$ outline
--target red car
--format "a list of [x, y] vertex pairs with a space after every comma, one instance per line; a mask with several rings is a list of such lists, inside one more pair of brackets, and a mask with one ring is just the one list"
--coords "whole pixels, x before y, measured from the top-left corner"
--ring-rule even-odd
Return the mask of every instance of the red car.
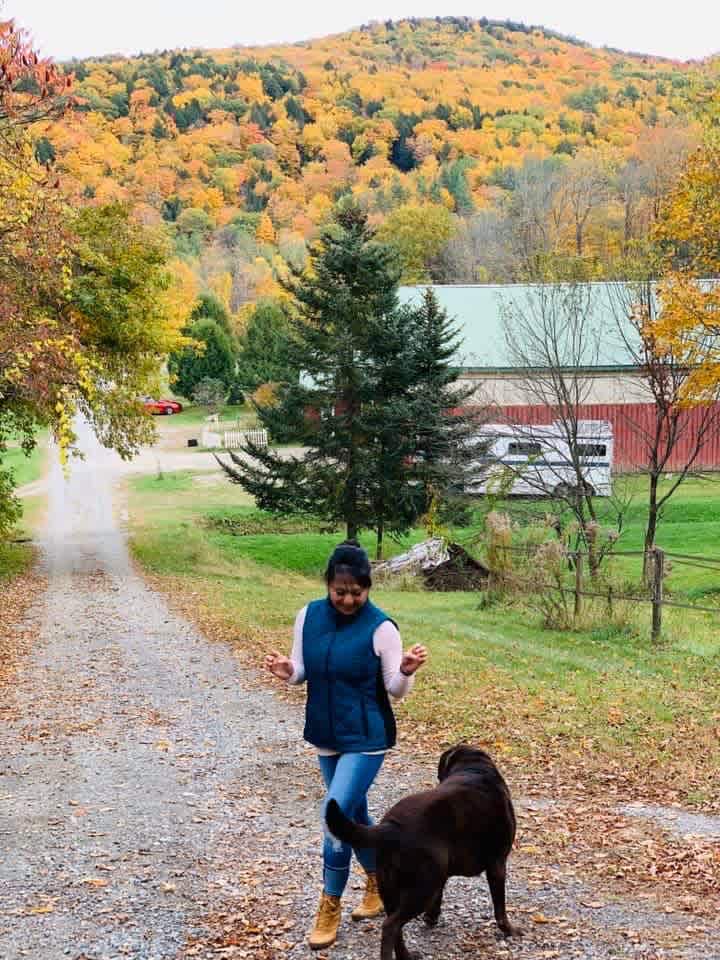
[[171, 415], [182, 411], [183, 407], [178, 401], [162, 399], [158, 400], [148, 397], [141, 397], [140, 401], [148, 412], [153, 415]]

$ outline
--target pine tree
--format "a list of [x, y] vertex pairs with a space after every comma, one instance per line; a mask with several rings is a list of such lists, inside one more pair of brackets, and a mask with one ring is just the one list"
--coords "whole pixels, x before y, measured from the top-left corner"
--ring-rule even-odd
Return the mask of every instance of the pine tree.
[[323, 232], [321, 250], [313, 257], [312, 270], [293, 287], [298, 316], [294, 317], [293, 363], [304, 372], [298, 382], [281, 385], [278, 405], [257, 410], [271, 436], [286, 436], [290, 428], [308, 452], [301, 458], [283, 459], [272, 451], [249, 444], [244, 451], [252, 460], [231, 455], [234, 466], [222, 463], [230, 478], [252, 494], [261, 508], [287, 513], [304, 512], [346, 524], [348, 537], [365, 528], [377, 531], [379, 555], [385, 533], [401, 535], [427, 507], [431, 488], [443, 493], [458, 476], [458, 449], [469, 430], [467, 420], [451, 412], [468, 394], [451, 387], [455, 375], [448, 365], [458, 345], [452, 325], [430, 292], [419, 307], [399, 307], [396, 296], [400, 267], [392, 249], [377, 242], [363, 213], [350, 206], [337, 214], [335, 223]]
[[456, 490], [462, 490], [472, 454], [468, 441], [477, 430], [474, 416], [466, 411], [473, 392], [473, 387], [459, 387], [456, 382], [457, 370], [452, 363], [458, 352], [461, 342], [459, 330], [441, 307], [433, 290], [428, 287], [415, 314], [417, 344], [415, 354], [414, 420], [417, 425], [417, 453], [416, 457], [417, 477], [423, 488], [426, 509], [434, 493], [445, 499]]
[[272, 436], [284, 434], [291, 427], [308, 452], [302, 459], [284, 460], [272, 452], [248, 446], [247, 452], [259, 462], [256, 466], [234, 457], [237, 469], [228, 471], [265, 509], [313, 513], [346, 525], [348, 536], [355, 536], [361, 528], [374, 528], [371, 491], [374, 474], [371, 438], [367, 433], [367, 410], [385, 398], [375, 396], [378, 345], [383, 343], [385, 321], [396, 312], [399, 268], [394, 251], [375, 241], [364, 214], [352, 206], [338, 212], [334, 222], [323, 232], [320, 249], [313, 259], [312, 271], [292, 284], [297, 313], [293, 320], [295, 365], [304, 372], [300, 382], [282, 386], [278, 406], [259, 409], [260, 418]]
[[425, 497], [422, 485], [417, 482], [415, 475], [417, 441], [415, 399], [416, 356], [417, 350], [417, 315], [411, 308], [401, 308], [385, 318], [382, 339], [376, 343], [373, 387], [375, 395], [382, 400], [363, 407], [363, 419], [372, 469], [369, 479], [369, 494], [374, 527], [377, 537], [376, 559], [381, 559], [385, 534], [397, 537], [407, 531], [424, 510]]

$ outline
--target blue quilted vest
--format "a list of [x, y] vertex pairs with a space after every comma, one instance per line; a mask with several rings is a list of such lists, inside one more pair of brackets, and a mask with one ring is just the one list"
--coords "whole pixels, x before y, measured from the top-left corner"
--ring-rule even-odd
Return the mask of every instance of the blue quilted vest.
[[383, 681], [380, 658], [373, 652], [373, 632], [390, 617], [368, 600], [353, 617], [345, 617], [336, 611], [326, 598], [309, 603], [303, 629], [303, 655], [307, 685], [306, 717], [304, 739], [316, 746], [343, 752], [364, 752], [382, 750], [394, 746], [396, 739], [395, 721]]

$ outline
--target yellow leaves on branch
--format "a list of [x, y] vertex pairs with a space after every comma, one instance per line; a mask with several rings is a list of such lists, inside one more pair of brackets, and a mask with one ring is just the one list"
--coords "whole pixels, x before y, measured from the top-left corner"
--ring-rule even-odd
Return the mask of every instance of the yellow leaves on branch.
[[659, 238], [677, 247], [681, 244], [689, 245], [689, 266], [702, 269], [704, 276], [720, 274], [720, 246], [717, 241], [720, 234], [720, 140], [717, 134], [709, 134], [701, 146], [689, 157], [682, 177], [670, 195], [657, 230]]
[[254, 391], [251, 398], [254, 403], [261, 407], [273, 407], [277, 406], [279, 402], [278, 395], [278, 385], [273, 383], [268, 382], [261, 385]]
[[200, 292], [199, 281], [197, 275], [187, 263], [179, 259], [171, 259], [167, 266], [169, 281], [167, 289], [164, 296], [169, 325], [178, 334], [187, 325], [191, 313], [196, 303]]
[[256, 231], [256, 239], [261, 243], [272, 244], [276, 241], [276, 236], [272, 221], [267, 213], [263, 213], [260, 218]]
[[663, 308], [653, 326], [654, 335], [692, 370], [686, 382], [683, 393], [688, 404], [707, 402], [716, 399], [720, 383], [720, 281], [715, 283], [703, 282], [688, 274], [680, 271], [668, 271], [658, 285], [658, 296]]
[[407, 283], [425, 282], [430, 279], [429, 266], [432, 259], [438, 254], [455, 230], [455, 221], [451, 212], [445, 205], [432, 203], [418, 204], [410, 203], [399, 207], [390, 213], [378, 231], [378, 239], [395, 247], [399, 252], [403, 266], [402, 282]]
[[682, 176], [668, 198], [656, 230], [657, 239], [669, 250], [658, 291], [661, 309], [652, 332], [694, 370], [685, 387], [687, 403], [704, 402], [715, 398], [720, 387], [720, 232], [720, 137], [710, 132], [699, 148], [689, 157]]
[[126, 208], [116, 205], [72, 209], [57, 191], [46, 190], [32, 174], [31, 161], [23, 170], [0, 155], [0, 400], [5, 410], [31, 411], [35, 420], [50, 425], [59, 444], [61, 458], [64, 462], [75, 441], [72, 424], [79, 407], [91, 416], [105, 441], [127, 455], [147, 439], [147, 421], [133, 400], [156, 380], [164, 356], [184, 343], [182, 331], [197, 296], [197, 282], [191, 271], [179, 264], [168, 265], [165, 239], [132, 221]]
[[27, 143], [19, 139], [16, 144], [21, 164], [0, 156], [0, 347], [0, 399], [4, 410], [34, 408], [39, 418], [51, 423], [64, 455], [73, 440], [70, 424], [75, 408], [73, 397], [89, 397], [90, 361], [80, 351], [69, 303], [72, 280], [69, 235], [66, 228], [68, 214], [61, 197], [43, 187]]
[[55, 404], [56, 415], [55, 422], [55, 438], [58, 445], [60, 462], [63, 468], [67, 466], [68, 453], [76, 439], [72, 426], [72, 418], [75, 414], [76, 408], [67, 391], [62, 391], [62, 399]]

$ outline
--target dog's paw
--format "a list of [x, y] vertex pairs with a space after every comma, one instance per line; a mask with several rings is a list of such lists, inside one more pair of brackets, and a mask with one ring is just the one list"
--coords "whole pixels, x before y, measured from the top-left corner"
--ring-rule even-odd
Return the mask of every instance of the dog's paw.
[[512, 937], [519, 937], [523, 936], [523, 930], [518, 926], [509, 922], [497, 929], [496, 936], [500, 939], [506, 939]]
[[425, 912], [422, 916], [423, 921], [427, 927], [433, 928], [437, 926], [440, 918], [440, 914], [438, 913]]

